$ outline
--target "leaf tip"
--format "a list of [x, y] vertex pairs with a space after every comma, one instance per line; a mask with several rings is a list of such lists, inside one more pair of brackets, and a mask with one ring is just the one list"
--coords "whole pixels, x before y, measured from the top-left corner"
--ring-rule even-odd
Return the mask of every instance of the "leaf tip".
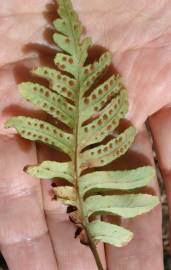
[[36, 165], [26, 165], [23, 169], [24, 172], [33, 177], [35, 177], [39, 178], [39, 171]]
[[13, 127], [14, 123], [13, 124], [14, 117], [11, 118], [10, 118], [5, 122], [4, 126], [5, 128], [9, 128]]
[[30, 170], [30, 166], [29, 165], [25, 165], [27, 166], [24, 166], [23, 171], [28, 174], [29, 174]]

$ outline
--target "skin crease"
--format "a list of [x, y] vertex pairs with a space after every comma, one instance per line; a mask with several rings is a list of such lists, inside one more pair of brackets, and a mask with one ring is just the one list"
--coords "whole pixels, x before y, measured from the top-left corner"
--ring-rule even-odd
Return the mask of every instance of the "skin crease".
[[[10, 270], [33, 269], [40, 270], [96, 270], [93, 257], [88, 249], [73, 238], [74, 228], [67, 220], [65, 207], [52, 201], [48, 193], [50, 188], [49, 182], [41, 182], [41, 187], [38, 180], [27, 176], [22, 170], [25, 165], [32, 164], [55, 154], [45, 147], [37, 147], [31, 143], [12, 135], [12, 131], [5, 130], [3, 126], [5, 120], [13, 115], [19, 114], [39, 116], [45, 118], [43, 114], [21, 99], [17, 90], [17, 83], [24, 80], [28, 80], [28, 70], [41, 64], [51, 64], [54, 46], [44, 33], [44, 29], [50, 28], [50, 19], [55, 18], [55, 10], [50, 0], [29, 1], [26, 6], [21, 0], [1, 0], [0, 23], [0, 37], [1, 41], [0, 60], [0, 173], [0, 246], [9, 266]], [[95, 44], [110, 49], [113, 54], [113, 63], [118, 72], [122, 75], [123, 81], [129, 92], [129, 112], [126, 117], [138, 128], [139, 133], [130, 153], [114, 165], [124, 167], [125, 162], [131, 167], [149, 164], [153, 164], [153, 159], [150, 141], [143, 125], [146, 119], [153, 114], [149, 121], [160, 163], [168, 197], [170, 196], [171, 188], [169, 183], [171, 166], [170, 158], [170, 110], [171, 94], [170, 90], [171, 82], [171, 2], [164, 0], [156, 0], [154, 4], [146, 0], [92, 0], [90, 5], [89, 1], [79, 0], [74, 0], [74, 5], [86, 30], [86, 34], [92, 36]], [[122, 221], [124, 227], [131, 229], [135, 234], [133, 241], [126, 247], [119, 249], [109, 246], [105, 246], [106, 263], [109, 270], [163, 270], [161, 230], [161, 211], [160, 206], [149, 213], [134, 219]], [[153, 180], [148, 189], [159, 194], [157, 181]], [[104, 258], [103, 246], [99, 247], [102, 258]], [[171, 212], [171, 204], [169, 199], [169, 206]]]

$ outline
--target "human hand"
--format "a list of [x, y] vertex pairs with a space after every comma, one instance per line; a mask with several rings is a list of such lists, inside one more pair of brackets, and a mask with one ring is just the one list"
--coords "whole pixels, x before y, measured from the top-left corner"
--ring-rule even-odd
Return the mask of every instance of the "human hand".
[[[0, 237], [1, 249], [11, 270], [29, 269], [68, 270], [84, 270], [88, 269], [95, 270], [96, 266], [88, 248], [80, 245], [79, 241], [73, 238], [74, 228], [69, 222], [66, 215], [66, 208], [60, 204], [52, 201], [49, 194], [50, 182], [41, 182], [41, 187], [38, 180], [29, 177], [21, 171], [25, 165], [37, 163], [37, 159], [46, 159], [50, 155], [56, 155], [43, 147], [35, 148], [35, 145], [20, 138], [14, 137], [3, 128], [4, 121], [12, 115], [30, 113], [43, 116], [39, 111], [33, 111], [32, 107], [21, 99], [16, 88], [19, 81], [28, 80], [28, 72], [33, 66], [50, 62], [51, 51], [47, 48], [42, 51], [43, 45], [47, 45], [43, 31], [48, 26], [47, 22], [54, 14], [43, 13], [48, 0], [36, 1], [31, 1], [25, 5], [19, 0], [8, 1], [2, 0], [0, 17], [1, 23], [0, 33], [1, 37], [1, 51], [0, 55], [1, 71], [0, 81], [1, 95], [0, 101], [1, 115], [0, 131], [1, 135], [0, 146], [1, 177], [0, 182]], [[147, 161], [153, 164], [153, 159], [151, 147], [147, 133], [143, 125], [146, 119], [152, 114], [157, 113], [149, 120], [161, 164], [168, 194], [170, 188], [168, 183], [170, 166], [168, 157], [169, 151], [169, 128], [169, 108], [162, 109], [171, 102], [171, 94], [169, 90], [170, 60], [170, 43], [171, 37], [169, 25], [171, 15], [169, 12], [170, 2], [157, 0], [154, 7], [149, 1], [107, 0], [92, 0], [90, 4], [82, 0], [74, 0], [74, 6], [78, 11], [81, 19], [87, 30], [87, 34], [93, 37], [95, 43], [110, 49], [113, 54], [113, 64], [123, 77], [123, 81], [129, 92], [129, 113], [126, 117], [140, 130], [132, 150], [137, 153], [130, 161], [130, 156], [124, 157], [123, 161], [127, 161], [128, 166], [144, 165]], [[134, 240], [126, 247], [119, 249], [109, 246], [105, 246], [105, 253], [108, 270], [121, 269], [132, 270], [136, 269], [143, 270], [163, 270], [162, 253], [161, 226], [161, 210], [159, 206], [150, 213], [132, 220], [125, 220], [122, 224], [135, 232]], [[157, 183], [153, 181], [151, 185], [158, 193]], [[104, 256], [102, 245], [99, 252]], [[38, 48], [39, 53], [34, 51], [33, 47]], [[31, 42], [34, 46], [25, 46]], [[36, 47], [35, 43], [42, 45]], [[54, 45], [50, 44], [52, 51]], [[157, 128], [160, 122], [160, 130]], [[137, 154], [142, 157], [137, 158]]]

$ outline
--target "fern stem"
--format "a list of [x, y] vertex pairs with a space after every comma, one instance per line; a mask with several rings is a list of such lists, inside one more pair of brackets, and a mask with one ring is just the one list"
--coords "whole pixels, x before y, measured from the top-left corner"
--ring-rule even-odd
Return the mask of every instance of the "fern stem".
[[89, 243], [89, 246], [94, 256], [95, 260], [98, 270], [106, 270], [104, 269], [99, 256], [96, 246], [92, 240], [88, 231], [87, 228], [85, 228], [87, 235]]
[[[82, 94], [80, 92], [80, 64], [78, 61], [78, 73], [76, 77], [75, 77], [77, 81], [77, 87], [78, 93], [76, 103], [75, 128], [74, 127], [75, 142], [73, 147], [74, 151], [73, 162], [74, 167], [74, 171], [75, 187], [77, 191], [77, 195], [79, 206], [80, 214], [82, 221], [82, 223], [85, 229], [87, 235], [88, 241], [89, 246], [94, 256], [97, 266], [98, 270], [104, 270], [97, 250], [96, 247], [95, 243], [92, 241], [91, 236], [88, 230], [87, 225], [89, 221], [87, 219], [84, 215], [83, 206], [83, 199], [80, 194], [79, 189], [79, 180], [80, 174], [79, 161], [79, 157], [80, 151], [78, 143], [79, 139], [79, 131], [81, 127], [80, 118], [79, 120], [80, 108], [80, 99], [82, 98]], [[79, 44], [76, 40], [74, 32], [72, 28], [72, 23], [70, 26], [73, 39], [73, 43], [75, 50], [75, 57], [76, 55], [78, 59], [80, 59], [79, 50]], [[69, 20], [71, 20], [70, 15], [64, 1], [65, 10], [66, 10]]]
[[80, 173], [79, 166], [79, 155], [80, 151], [78, 145], [78, 141], [80, 126], [79, 120], [80, 96], [80, 86], [79, 75], [78, 77], [78, 88], [79, 90], [78, 95], [77, 106], [77, 111], [76, 115], [77, 115], [75, 130], [75, 154], [74, 159], [75, 177], [75, 186], [77, 190], [78, 199], [80, 208], [80, 214], [82, 219], [82, 223], [86, 232], [88, 240], [89, 247], [91, 250], [95, 260], [98, 270], [104, 270], [98, 252], [96, 248], [96, 246], [92, 240], [89, 232], [87, 226], [88, 222], [87, 217], [84, 216], [84, 212], [82, 207], [83, 203], [83, 200], [81, 196], [80, 197], [79, 187], [79, 183], [78, 185]]

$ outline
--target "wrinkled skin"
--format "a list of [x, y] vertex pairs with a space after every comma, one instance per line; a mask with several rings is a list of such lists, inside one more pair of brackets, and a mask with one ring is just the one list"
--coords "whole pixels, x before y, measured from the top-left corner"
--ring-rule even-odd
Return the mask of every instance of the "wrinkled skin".
[[[93, 270], [97, 269], [92, 256], [88, 248], [82, 245], [73, 237], [74, 226], [69, 223], [64, 206], [51, 200], [50, 191], [50, 183], [46, 181], [41, 182], [26, 175], [22, 170], [25, 165], [35, 163], [50, 156], [52, 160], [54, 154], [42, 146], [37, 147], [33, 144], [11, 134], [11, 131], [5, 130], [3, 126], [6, 119], [17, 114], [44, 116], [29, 104], [21, 99], [17, 90], [17, 83], [23, 80], [28, 80], [28, 70], [40, 64], [50, 64], [49, 58], [55, 53], [53, 43], [48, 41], [51, 30], [44, 32], [45, 28], [50, 27], [50, 21], [55, 15], [55, 9], [51, 0], [30, 0], [25, 3], [21, 0], [1, 0], [0, 23], [0, 38], [1, 42], [0, 61], [0, 177], [0, 244], [1, 250], [11, 270]], [[118, 72], [122, 74], [124, 83], [129, 92], [129, 112], [126, 117], [139, 129], [139, 134], [132, 148], [132, 152], [121, 160], [121, 162], [127, 161], [127, 167], [133, 167], [153, 163], [151, 144], [143, 122], [148, 118], [154, 140], [155, 146], [164, 180], [167, 194], [169, 207], [171, 212], [171, 183], [171, 163], [170, 159], [171, 149], [170, 139], [171, 123], [171, 110], [169, 106], [171, 100], [171, 1], [163, 0], [150, 1], [144, 0], [91, 0], [91, 2], [82, 0], [74, 0], [74, 7], [78, 12], [85, 27], [88, 35], [92, 36], [95, 44], [111, 50], [113, 54], [113, 63]], [[163, 270], [161, 230], [161, 208], [159, 206], [149, 213], [134, 219], [124, 220], [121, 224], [135, 232], [134, 240], [127, 246], [119, 249], [109, 246], [105, 246], [105, 255], [103, 246], [99, 246], [99, 251], [109, 270]], [[159, 194], [157, 181], [155, 180], [150, 183], [149, 191]]]

